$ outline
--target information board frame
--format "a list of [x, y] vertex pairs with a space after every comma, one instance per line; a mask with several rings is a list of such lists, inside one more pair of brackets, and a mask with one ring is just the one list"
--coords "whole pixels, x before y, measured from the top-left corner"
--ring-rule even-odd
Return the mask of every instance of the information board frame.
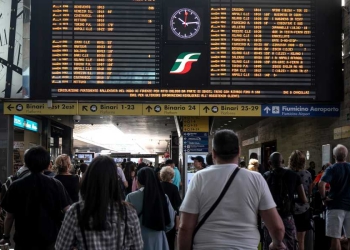
[[[240, 85], [229, 86], [225, 85], [209, 85], [210, 71], [209, 73], [210, 60], [206, 59], [207, 63], [207, 70], [202, 67], [196, 68], [196, 62], [191, 63], [193, 75], [186, 75], [193, 83], [200, 72], [204, 72], [206, 80], [201, 80], [193, 86], [188, 85], [185, 78], [177, 76], [177, 86], [166, 81], [165, 75], [169, 73], [169, 66], [163, 68], [168, 60], [168, 65], [174, 64], [180, 55], [176, 58], [167, 58], [166, 46], [202, 45], [207, 48], [200, 54], [210, 53], [209, 24], [203, 26], [203, 41], [184, 42], [176, 41], [170, 42], [165, 39], [166, 27], [160, 36], [160, 57], [161, 69], [158, 85], [132, 85], [128, 84], [103, 86], [91, 85], [63, 85], [57, 86], [56, 91], [52, 92], [51, 85], [47, 83], [51, 77], [51, 72], [46, 69], [51, 63], [52, 58], [47, 51], [51, 51], [51, 38], [43, 34], [51, 34], [51, 23], [46, 21], [51, 19], [52, 4], [48, 1], [43, 3], [37, 0], [33, 0], [32, 6], [33, 13], [32, 26], [36, 28], [31, 30], [31, 51], [35, 56], [31, 56], [31, 99], [40, 100], [50, 99], [71, 100], [85, 100], [89, 99], [110, 100], [119, 100], [123, 102], [158, 102], [162, 100], [167, 102], [204, 103], [214, 102], [218, 103], [239, 102], [279, 101], [298, 102], [323, 102], [342, 101], [343, 93], [341, 69], [341, 57], [334, 53], [315, 53], [315, 67], [317, 71], [322, 72], [333, 71], [326, 77], [315, 75], [315, 88], [299, 86], [295, 88], [284, 86], [264, 86], [256, 87]], [[316, 28], [315, 47], [316, 51], [325, 51], [325, 48], [332, 48], [340, 53], [341, 49], [341, 40], [331, 39], [325, 39], [341, 33], [341, 18], [336, 14], [341, 12], [340, 2], [332, 1], [321, 0], [316, 3], [315, 17], [318, 21]], [[186, 1], [180, 0], [175, 3], [179, 6], [199, 6], [204, 2], [203, 9], [205, 14], [205, 8], [210, 8], [209, 1], [188, 0]], [[170, 8], [166, 1], [156, 0], [161, 11], [159, 15], [163, 27], [167, 16], [165, 11]], [[326, 9], [339, 18], [330, 18], [326, 20], [321, 17]], [[274, 0], [271, 2], [277, 2], [283, 0]], [[309, 0], [315, 4], [315, 0]], [[169, 6], [174, 8], [174, 4]], [[201, 57], [197, 62], [200, 63]]]

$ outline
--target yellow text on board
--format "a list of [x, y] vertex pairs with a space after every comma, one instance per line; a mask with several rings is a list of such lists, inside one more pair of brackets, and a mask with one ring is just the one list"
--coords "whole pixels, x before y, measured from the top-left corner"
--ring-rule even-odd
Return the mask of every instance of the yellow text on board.
[[79, 114], [82, 115], [117, 115], [121, 116], [132, 115], [138, 116], [136, 115], [142, 115], [142, 104], [131, 104], [109, 103], [79, 103]]
[[200, 107], [200, 116], [235, 116], [242, 117], [246, 116], [255, 117], [260, 117], [261, 115], [261, 105], [229, 105], [221, 104], [209, 105], [201, 104]]
[[209, 117], [183, 117], [183, 132], [209, 132]]
[[150, 116], [199, 116], [200, 110], [199, 111], [200, 105], [196, 104], [143, 104], [143, 115]]
[[53, 103], [51, 107], [48, 107], [47, 103], [36, 103], [16, 102], [5, 102], [4, 105], [4, 114], [9, 114], [9, 115], [13, 114], [34, 115], [76, 115], [77, 113], [77, 104], [75, 103]]

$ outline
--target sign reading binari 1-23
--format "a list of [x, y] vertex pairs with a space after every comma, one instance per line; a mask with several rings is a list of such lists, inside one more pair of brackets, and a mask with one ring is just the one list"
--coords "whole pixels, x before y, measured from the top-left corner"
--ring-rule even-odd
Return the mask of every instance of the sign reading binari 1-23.
[[341, 1], [315, 0], [180, 0], [176, 1], [154, 0], [54, 0], [46, 1], [32, 0], [31, 58], [31, 69], [32, 97], [38, 99], [54, 98], [65, 99], [82, 99], [87, 98], [141, 101], [145, 100], [154, 101], [161, 99], [191, 101], [279, 100], [318, 101], [339, 101], [342, 93], [341, 36]]

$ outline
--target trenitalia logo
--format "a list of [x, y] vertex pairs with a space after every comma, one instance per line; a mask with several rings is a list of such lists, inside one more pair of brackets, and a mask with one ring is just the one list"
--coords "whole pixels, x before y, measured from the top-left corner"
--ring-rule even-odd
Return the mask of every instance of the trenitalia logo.
[[195, 53], [183, 52], [185, 53], [181, 53], [178, 57], [170, 72], [170, 74], [184, 74], [188, 73], [191, 69], [192, 63], [197, 62], [201, 54], [202, 53]]

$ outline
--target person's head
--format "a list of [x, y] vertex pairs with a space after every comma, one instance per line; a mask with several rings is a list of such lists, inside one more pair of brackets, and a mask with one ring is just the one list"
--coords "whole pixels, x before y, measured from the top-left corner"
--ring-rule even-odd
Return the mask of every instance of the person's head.
[[141, 163], [137, 165], [136, 169], [136, 173], [137, 172], [143, 168], [148, 166], [143, 162], [141, 162]]
[[160, 177], [161, 181], [165, 182], [169, 182], [171, 183], [173, 178], [174, 178], [175, 173], [173, 168], [172, 168], [168, 166], [163, 168], [160, 171]]
[[309, 168], [311, 169], [315, 169], [315, 165], [316, 166], [314, 161], [311, 161], [309, 164]]
[[173, 160], [172, 159], [168, 159], [167, 161], [166, 159], [165, 165], [168, 166], [172, 167], [173, 169], [175, 166], [175, 164]]
[[191, 158], [194, 162], [194, 166], [197, 170], [201, 170], [201, 169], [205, 168], [204, 158], [200, 156], [195, 156], [197, 157], [191, 157]]
[[220, 130], [215, 133], [213, 140], [213, 159], [216, 163], [217, 164], [236, 163], [237, 164], [240, 153], [239, 142], [237, 134], [231, 130]]
[[273, 169], [277, 168], [282, 167], [282, 159], [283, 159], [281, 154], [279, 152], [275, 152], [271, 154], [269, 160], [269, 164]]
[[136, 164], [132, 162], [128, 161], [130, 162], [126, 162], [125, 164], [124, 173], [127, 180], [132, 179], [132, 173], [135, 172], [136, 168]]
[[82, 159], [80, 160], [79, 161], [80, 164], [84, 163], [84, 160]]
[[333, 150], [333, 155], [337, 163], [338, 162], [345, 162], [348, 154], [348, 150], [344, 145], [338, 144]]
[[258, 171], [259, 169], [259, 163], [257, 159], [250, 159], [248, 167], [249, 170], [254, 171]]
[[214, 165], [212, 154], [213, 153], [208, 153], [206, 157], [206, 161], [208, 165], [209, 166]]
[[303, 170], [305, 167], [305, 163], [306, 159], [305, 158], [305, 154], [302, 152], [298, 150], [294, 150], [291, 154], [289, 158], [289, 162], [288, 164], [289, 168], [290, 168], [295, 171]]
[[153, 165], [152, 161], [151, 163], [150, 161], [149, 166], [152, 167]]
[[333, 164], [330, 163], [325, 163], [327, 164], [323, 165], [321, 171], [323, 171], [327, 169], [327, 168]]
[[55, 163], [56, 166], [59, 174], [64, 173], [65, 173], [69, 172], [71, 164], [71, 162], [70, 158], [67, 154], [63, 154], [61, 155], [60, 155], [56, 158]]
[[245, 161], [241, 161], [239, 164], [240, 167], [242, 168], [246, 168], [246, 165]]
[[[82, 221], [84, 228], [98, 231], [106, 229], [106, 216], [109, 211], [108, 207], [116, 203], [122, 208], [122, 199], [120, 193], [120, 188], [118, 183], [117, 170], [116, 165], [113, 159], [107, 156], [98, 156], [92, 160], [82, 180], [81, 191], [81, 196], [84, 201], [84, 208], [82, 211]], [[92, 218], [92, 228], [90, 228], [89, 223]], [[124, 209], [120, 209], [121, 213], [123, 213]]]
[[82, 163], [79, 167], [81, 172], [84, 174], [85, 173], [88, 166], [86, 165], [88, 164]]
[[160, 182], [158, 181], [156, 176], [152, 168], [146, 167], [140, 170], [137, 175], [138, 181], [139, 186], [144, 188], [143, 191], [144, 196], [143, 201], [143, 214], [142, 225], [151, 229], [158, 231], [163, 231], [168, 223], [170, 223], [170, 217], [166, 197]]
[[250, 159], [257, 159], [258, 161], [258, 154], [254, 152], [250, 154]]
[[33, 147], [31, 148], [27, 151], [26, 152], [24, 156], [24, 161], [27, 168], [33, 173], [40, 173], [47, 169], [50, 164], [50, 156], [49, 152], [42, 147], [38, 146], [37, 147]]

